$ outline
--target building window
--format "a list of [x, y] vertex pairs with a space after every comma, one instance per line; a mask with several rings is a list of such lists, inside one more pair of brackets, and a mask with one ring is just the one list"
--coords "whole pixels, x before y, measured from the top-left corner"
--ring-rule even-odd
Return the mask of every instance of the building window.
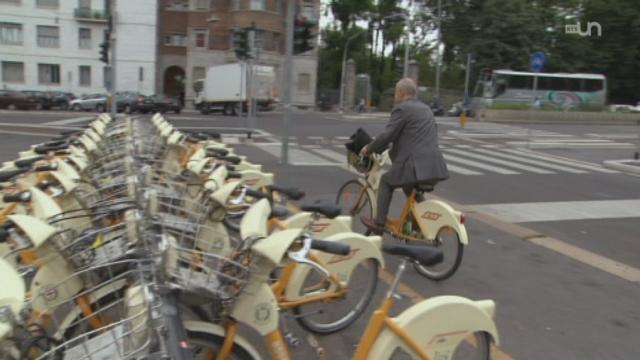
[[60, 66], [56, 64], [38, 64], [38, 74], [39, 84], [60, 84]]
[[16, 62], [2, 61], [2, 81], [9, 83], [24, 83], [24, 63], [20, 62]]
[[2, 22], [0, 25], [0, 43], [8, 45], [23, 45], [22, 25], [15, 23], [10, 23]]
[[139, 67], [139, 82], [143, 82], [144, 80], [144, 69], [143, 67]]
[[262, 11], [266, 10], [266, 0], [250, 0], [249, 6], [250, 4], [250, 10], [255, 10]]
[[193, 67], [192, 70], [192, 82], [195, 81], [205, 78], [206, 74], [206, 71], [205, 67]]
[[59, 5], [59, 1], [57, 0], [37, 0], [35, 4], [39, 7], [44, 7], [57, 8]]
[[240, 0], [232, 0], [231, 6], [232, 8], [232, 10], [240, 10]]
[[188, 10], [189, 8], [189, 1], [187, 0], [171, 0], [166, 3], [165, 8], [165, 9], [170, 10], [181, 11]]
[[59, 46], [59, 28], [56, 26], [45, 26], [37, 25], [37, 43], [39, 47], [58, 48]]
[[89, 66], [79, 66], [79, 85], [82, 86], [91, 86], [91, 67]]
[[81, 9], [90, 9], [91, 7], [91, 0], [78, 0], [78, 7]]
[[299, 73], [298, 75], [297, 90], [300, 93], [310, 93], [311, 75], [308, 73]]
[[79, 28], [79, 48], [82, 49], [91, 49], [91, 29], [89, 28]]
[[209, 0], [195, 0], [194, 3], [195, 3], [194, 6], [196, 10], [208, 10], [209, 8]]
[[167, 46], [186, 46], [187, 44], [187, 38], [185, 35], [181, 34], [171, 34], [165, 36], [165, 40], [164, 44]]
[[207, 32], [209, 32], [205, 29], [195, 29], [193, 30], [194, 38], [194, 46], [197, 48], [206, 48], [207, 46]]

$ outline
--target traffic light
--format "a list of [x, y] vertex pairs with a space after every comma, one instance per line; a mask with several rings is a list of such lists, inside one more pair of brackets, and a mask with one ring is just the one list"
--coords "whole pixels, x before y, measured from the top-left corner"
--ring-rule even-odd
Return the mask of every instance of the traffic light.
[[105, 63], [106, 64], [110, 63], [109, 62], [109, 50], [110, 46], [109, 39], [110, 35], [108, 31], [104, 33], [104, 38], [103, 42], [99, 45], [100, 49], [100, 61]]
[[306, 18], [302, 17], [298, 17], [295, 22], [294, 35], [294, 54], [299, 54], [307, 52], [313, 49], [315, 44], [315, 35], [313, 29], [316, 25], [316, 23]]
[[109, 43], [107, 40], [99, 45], [101, 49], [100, 50], [100, 61], [105, 63], [106, 64], [110, 63], [109, 62]]
[[251, 57], [251, 50], [249, 44], [249, 34], [247, 29], [234, 29], [233, 32], [233, 45], [235, 53], [238, 59], [244, 60]]

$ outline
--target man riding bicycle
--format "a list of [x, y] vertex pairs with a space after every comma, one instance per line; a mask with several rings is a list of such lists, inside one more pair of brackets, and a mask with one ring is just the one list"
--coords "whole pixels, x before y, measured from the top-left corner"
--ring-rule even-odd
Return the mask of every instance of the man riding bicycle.
[[427, 105], [416, 99], [417, 91], [415, 82], [409, 78], [403, 78], [395, 85], [394, 106], [385, 131], [360, 151], [361, 155], [365, 156], [381, 152], [391, 143], [392, 147], [389, 153], [392, 164], [390, 170], [381, 177], [378, 193], [377, 214], [376, 219], [361, 218], [362, 223], [377, 235], [383, 233], [394, 189], [401, 186], [406, 196], [410, 196], [413, 189], [419, 184], [433, 185], [449, 177], [447, 166], [438, 145], [437, 126], [432, 111]]

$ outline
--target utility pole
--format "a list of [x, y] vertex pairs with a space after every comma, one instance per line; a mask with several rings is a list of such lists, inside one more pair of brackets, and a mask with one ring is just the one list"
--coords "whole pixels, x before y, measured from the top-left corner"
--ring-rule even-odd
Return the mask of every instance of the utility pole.
[[343, 112], [344, 110], [344, 96], [346, 84], [346, 78], [345, 80], [346, 72], [346, 61], [348, 48], [351, 41], [363, 33], [358, 32], [358, 33], [354, 35], [347, 39], [345, 46], [343, 50], [342, 63], [341, 77], [340, 94], [340, 111]]
[[414, 6], [413, 1], [411, 1], [409, 11], [409, 15], [404, 16], [405, 20], [406, 32], [406, 39], [404, 57], [403, 78], [407, 78], [409, 76], [408, 69], [409, 59], [410, 37], [410, 31], [411, 19], [413, 18], [413, 14]]
[[111, 66], [110, 70], [111, 84], [111, 117], [115, 120], [117, 112], [116, 89], [117, 89], [116, 82], [116, 44], [117, 38], [115, 35], [115, 22], [117, 21], [116, 4], [116, 0], [110, 0], [109, 9], [110, 12], [109, 17], [109, 31], [111, 39], [110, 38], [111, 56]]
[[440, 55], [441, 39], [441, 35], [442, 31], [441, 26], [441, 0], [438, 0], [437, 5], [437, 14], [438, 12], [437, 21], [438, 32], [437, 41], [437, 49], [436, 78], [435, 82], [436, 92], [436, 97], [439, 101], [440, 97], [440, 83], [441, 61]]
[[252, 138], [252, 132], [256, 129], [255, 118], [254, 100], [255, 96], [254, 71], [254, 65], [253, 58], [255, 58], [257, 54], [256, 39], [256, 29], [253, 23], [248, 34], [248, 42], [250, 50], [251, 55], [247, 61], [248, 83], [247, 103], [248, 107], [247, 115], [248, 119], [248, 126], [249, 128], [247, 136], [249, 140]]
[[291, 110], [291, 100], [293, 72], [293, 52], [294, 34], [295, 0], [289, 0], [288, 2], [286, 24], [286, 34], [287, 38], [286, 45], [286, 55], [284, 67], [283, 96], [284, 107], [283, 122], [283, 134], [281, 154], [281, 162], [284, 164], [288, 164], [289, 133]]

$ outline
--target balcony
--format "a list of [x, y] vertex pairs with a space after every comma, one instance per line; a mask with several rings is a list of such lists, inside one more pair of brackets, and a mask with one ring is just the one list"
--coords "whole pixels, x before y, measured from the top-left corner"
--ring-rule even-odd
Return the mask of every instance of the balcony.
[[76, 8], [74, 11], [74, 18], [79, 21], [95, 22], [102, 23], [106, 23], [108, 20], [108, 16], [105, 11], [97, 10], [93, 10], [89, 8]]

